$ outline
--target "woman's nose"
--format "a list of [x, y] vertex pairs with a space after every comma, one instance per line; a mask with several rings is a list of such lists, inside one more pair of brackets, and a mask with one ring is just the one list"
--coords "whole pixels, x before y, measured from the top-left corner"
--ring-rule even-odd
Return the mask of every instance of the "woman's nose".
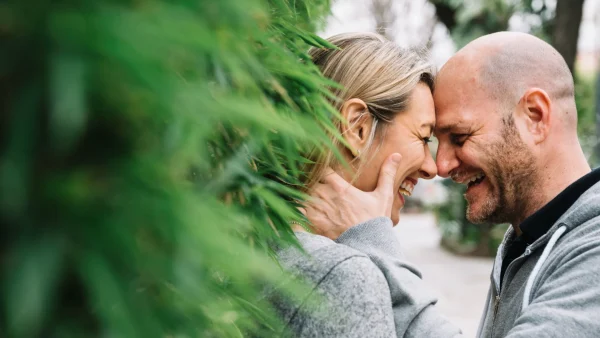
[[435, 161], [434, 161], [430, 151], [428, 147], [426, 151], [426, 156], [424, 161], [419, 171], [421, 178], [427, 179], [431, 179], [436, 176], [437, 172], [437, 167]]

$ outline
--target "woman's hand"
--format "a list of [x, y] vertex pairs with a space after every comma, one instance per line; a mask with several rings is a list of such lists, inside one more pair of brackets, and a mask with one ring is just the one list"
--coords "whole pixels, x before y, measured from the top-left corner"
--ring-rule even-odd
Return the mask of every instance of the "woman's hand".
[[395, 178], [401, 159], [401, 154], [395, 153], [388, 157], [382, 166], [378, 179], [377, 188], [372, 192], [365, 192], [356, 188], [346, 181], [330, 168], [323, 178], [311, 191], [311, 198], [302, 211], [310, 222], [315, 232], [334, 240], [351, 227], [371, 219], [379, 217], [390, 217], [395, 194], [394, 187]]

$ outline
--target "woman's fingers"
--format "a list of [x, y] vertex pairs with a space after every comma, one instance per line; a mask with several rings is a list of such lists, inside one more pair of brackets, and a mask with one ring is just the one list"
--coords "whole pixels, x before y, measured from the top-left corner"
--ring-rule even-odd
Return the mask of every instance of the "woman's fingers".
[[331, 168], [329, 166], [325, 171], [325, 172], [320, 181], [323, 185], [327, 185], [336, 191], [343, 191], [352, 186]]
[[397, 172], [399, 166], [402, 158], [400, 154], [394, 153], [388, 157], [382, 166], [379, 175], [377, 188], [375, 189], [379, 194], [383, 198], [391, 199], [393, 202], [394, 194], [394, 185]]
[[325, 174], [320, 182], [311, 187], [310, 196], [305, 205], [305, 214], [315, 231], [330, 238], [335, 239], [349, 228], [373, 218], [390, 216], [394, 198], [394, 183], [401, 159], [401, 155], [396, 153], [387, 158], [381, 169], [376, 190], [372, 192], [365, 192], [354, 187], [331, 169], [327, 168]]

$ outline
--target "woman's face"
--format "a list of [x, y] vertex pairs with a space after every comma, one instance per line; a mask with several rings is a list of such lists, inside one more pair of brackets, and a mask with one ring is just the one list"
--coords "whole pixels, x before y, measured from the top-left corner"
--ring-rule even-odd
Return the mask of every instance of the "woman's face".
[[375, 153], [361, 155], [366, 161], [363, 166], [363, 170], [355, 181], [354, 185], [364, 191], [372, 191], [376, 188], [380, 169], [385, 160], [393, 153], [401, 153], [402, 159], [395, 180], [395, 194], [391, 217], [394, 224], [398, 223], [401, 209], [405, 203], [405, 197], [410, 195], [419, 178], [431, 179], [437, 175], [436, 166], [431, 154], [427, 141], [431, 136], [435, 122], [434, 102], [429, 87], [420, 82], [411, 94], [409, 109], [396, 115], [392, 122], [386, 125], [383, 137], [376, 137], [371, 149]]

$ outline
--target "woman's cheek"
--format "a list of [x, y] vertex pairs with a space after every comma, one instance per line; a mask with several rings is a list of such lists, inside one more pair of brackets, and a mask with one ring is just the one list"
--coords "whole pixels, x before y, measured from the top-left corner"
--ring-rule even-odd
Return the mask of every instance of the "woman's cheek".
[[408, 171], [411, 171], [406, 174], [410, 174], [418, 169], [421, 165], [424, 160], [424, 154], [422, 154], [422, 150], [420, 149], [416, 149], [416, 147], [410, 147], [410, 149], [406, 149], [405, 151], [405, 155], [403, 155], [403, 158], [405, 158], [406, 166]]

